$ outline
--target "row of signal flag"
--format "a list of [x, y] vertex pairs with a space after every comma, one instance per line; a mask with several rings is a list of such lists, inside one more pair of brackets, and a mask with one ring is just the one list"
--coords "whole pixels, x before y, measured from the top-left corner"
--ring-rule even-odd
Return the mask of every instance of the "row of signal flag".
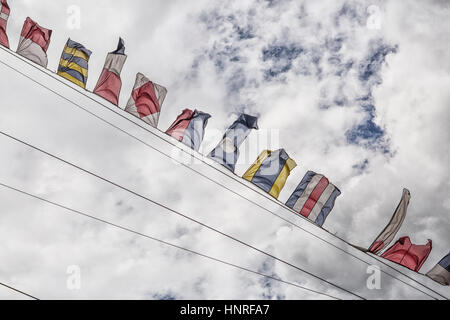
[[[308, 171], [287, 201], [285, 205], [321, 227], [334, 206], [335, 200], [342, 192], [325, 177], [312, 171]], [[254, 163], [245, 173], [243, 177], [274, 197], [278, 197], [290, 173], [298, 165], [288, 155], [284, 149], [274, 151], [266, 150], [262, 152]], [[151, 81], [139, 72], [136, 77], [135, 84], [125, 110], [156, 128], [158, 124], [161, 108], [167, 93], [166, 88]], [[258, 130], [257, 118], [246, 114], [241, 114], [238, 118], [227, 130], [219, 144], [207, 156], [234, 172], [239, 155], [239, 148], [253, 129]], [[120, 39], [116, 51], [108, 53], [102, 72], [93, 92], [117, 106], [122, 84], [120, 75], [126, 60], [124, 40]], [[206, 113], [196, 110], [185, 109], [168, 129], [166, 133], [194, 150], [198, 151], [203, 139], [208, 120], [211, 116]], [[79, 43], [68, 39], [61, 56], [57, 74], [69, 81], [85, 89], [88, 77], [88, 63], [92, 52]], [[25, 22], [21, 33], [17, 53], [43, 67], [47, 68], [48, 61], [46, 52], [49, 46], [52, 31], [42, 27], [28, 17]], [[408, 237], [402, 237], [380, 255], [382, 257], [418, 272], [431, 252], [432, 246], [431, 239], [424, 245], [413, 245]], [[404, 188], [401, 200], [389, 223], [368, 249], [359, 249], [379, 255], [392, 241], [404, 221], [411, 196], [408, 190]], [[426, 275], [442, 285], [450, 285], [450, 252]], [[9, 48], [9, 43], [6, 31], [6, 27], [10, 12], [7, 0], [0, 0], [0, 44]]]

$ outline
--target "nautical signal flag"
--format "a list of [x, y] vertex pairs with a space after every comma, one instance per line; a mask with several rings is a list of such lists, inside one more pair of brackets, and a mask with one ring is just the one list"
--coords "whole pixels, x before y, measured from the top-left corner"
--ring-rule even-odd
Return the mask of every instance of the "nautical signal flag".
[[125, 110], [152, 126], [156, 128], [158, 124], [162, 105], [165, 99], [167, 92], [166, 88], [151, 81], [142, 74], [138, 72], [136, 79], [130, 98], [126, 106]]
[[46, 68], [48, 64], [48, 60], [46, 52], [49, 46], [52, 30], [47, 29], [40, 26], [35, 22], [28, 17], [27, 17], [25, 21], [22, 29], [17, 51], [18, 54]]
[[10, 13], [10, 9], [8, 5], [7, 0], [1, 0], [0, 3], [0, 45], [2, 45], [8, 48], [9, 48], [9, 41], [6, 32], [7, 23]]
[[328, 179], [324, 176], [316, 173], [312, 171], [308, 171], [286, 203], [287, 206], [310, 220], [314, 221], [317, 225], [322, 226], [333, 207], [336, 199], [341, 193], [337, 187], [330, 183]]
[[60, 61], [57, 74], [64, 78], [85, 89], [88, 77], [88, 62], [92, 52], [79, 43], [73, 41], [69, 38], [63, 50]]
[[394, 238], [396, 234], [400, 228], [406, 216], [409, 203], [411, 196], [409, 190], [403, 188], [403, 193], [400, 201], [391, 219], [388, 224], [380, 234], [374, 241], [370, 247], [369, 251], [375, 254], [377, 254], [387, 247]]
[[261, 153], [253, 165], [247, 170], [243, 176], [243, 178], [251, 182], [277, 199], [290, 173], [297, 165], [288, 155], [284, 149], [274, 151], [266, 150]]
[[258, 129], [257, 121], [257, 117], [252, 116], [245, 114], [241, 114], [237, 120], [229, 127], [220, 143], [218, 144], [216, 148], [212, 150], [208, 156], [212, 159], [220, 163], [230, 170], [234, 172], [236, 163], [239, 156], [239, 147], [251, 132], [251, 129]]
[[426, 274], [429, 277], [440, 284], [449, 286], [450, 284], [450, 251], [437, 265]]
[[428, 257], [432, 249], [432, 241], [428, 239], [428, 243], [425, 245], [416, 245], [411, 243], [410, 238], [406, 236], [407, 237], [402, 237], [380, 256], [395, 263], [396, 263], [404, 266], [414, 271], [418, 272], [425, 261]]
[[127, 58], [125, 54], [125, 49], [124, 42], [120, 37], [117, 49], [115, 51], [108, 53], [103, 69], [96, 86], [93, 92], [98, 95], [104, 98], [117, 106], [119, 101], [119, 97], [122, 84], [120, 75], [123, 67]]
[[198, 151], [203, 140], [206, 127], [209, 119], [212, 115], [195, 110], [185, 109], [177, 118], [173, 124], [169, 127], [166, 133], [181, 142], [195, 150]]

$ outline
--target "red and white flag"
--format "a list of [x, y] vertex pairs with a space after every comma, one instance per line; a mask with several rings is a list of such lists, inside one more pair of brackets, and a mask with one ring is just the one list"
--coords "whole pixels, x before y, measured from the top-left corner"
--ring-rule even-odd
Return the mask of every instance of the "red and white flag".
[[49, 46], [52, 30], [47, 29], [40, 26], [35, 22], [28, 17], [27, 17], [23, 26], [17, 52], [20, 55], [46, 68], [48, 64], [48, 60], [46, 52]]
[[181, 142], [195, 150], [198, 151], [203, 140], [208, 119], [212, 116], [197, 110], [193, 111], [189, 109], [185, 109], [177, 118], [173, 124], [167, 129], [166, 133]]
[[126, 111], [130, 113], [156, 128], [158, 124], [162, 105], [167, 93], [167, 88], [152, 82], [142, 74], [138, 72], [134, 87], [130, 98], [125, 109]]
[[93, 92], [114, 104], [118, 106], [120, 92], [122, 85], [120, 74], [127, 58], [125, 54], [125, 49], [124, 42], [120, 37], [118, 46], [115, 51], [111, 52], [107, 55], [103, 70], [100, 76], [96, 86]]
[[0, 3], [0, 45], [2, 45], [8, 48], [9, 48], [9, 41], [6, 32], [7, 23], [10, 13], [10, 9], [8, 5], [7, 0], [1, 0]]
[[432, 241], [428, 239], [428, 243], [425, 245], [416, 245], [411, 243], [410, 238], [406, 236], [401, 238], [392, 246], [380, 256], [384, 258], [396, 263], [404, 266], [414, 271], [418, 272], [428, 257], [432, 249]]

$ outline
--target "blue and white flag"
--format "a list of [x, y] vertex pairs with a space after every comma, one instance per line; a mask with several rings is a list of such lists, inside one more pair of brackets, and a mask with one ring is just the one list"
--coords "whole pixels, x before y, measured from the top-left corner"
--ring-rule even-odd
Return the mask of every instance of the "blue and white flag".
[[434, 280], [435, 281], [443, 285], [449, 286], [450, 284], [450, 251], [436, 266], [427, 273], [427, 276]]
[[237, 120], [229, 127], [225, 134], [223, 138], [216, 148], [212, 150], [208, 156], [212, 159], [220, 163], [226, 167], [230, 170], [234, 172], [236, 163], [239, 156], [239, 147], [251, 132], [251, 129], [258, 129], [257, 121], [257, 117], [252, 116], [245, 114], [241, 114]]

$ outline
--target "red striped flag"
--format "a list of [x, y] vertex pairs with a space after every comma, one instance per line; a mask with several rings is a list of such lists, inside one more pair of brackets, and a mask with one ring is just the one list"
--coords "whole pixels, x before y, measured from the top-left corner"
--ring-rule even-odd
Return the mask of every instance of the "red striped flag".
[[312, 171], [308, 171], [286, 203], [286, 205], [307, 218], [322, 226], [333, 207], [336, 199], [341, 193], [339, 189], [329, 182], [329, 180], [324, 176], [316, 173]]

